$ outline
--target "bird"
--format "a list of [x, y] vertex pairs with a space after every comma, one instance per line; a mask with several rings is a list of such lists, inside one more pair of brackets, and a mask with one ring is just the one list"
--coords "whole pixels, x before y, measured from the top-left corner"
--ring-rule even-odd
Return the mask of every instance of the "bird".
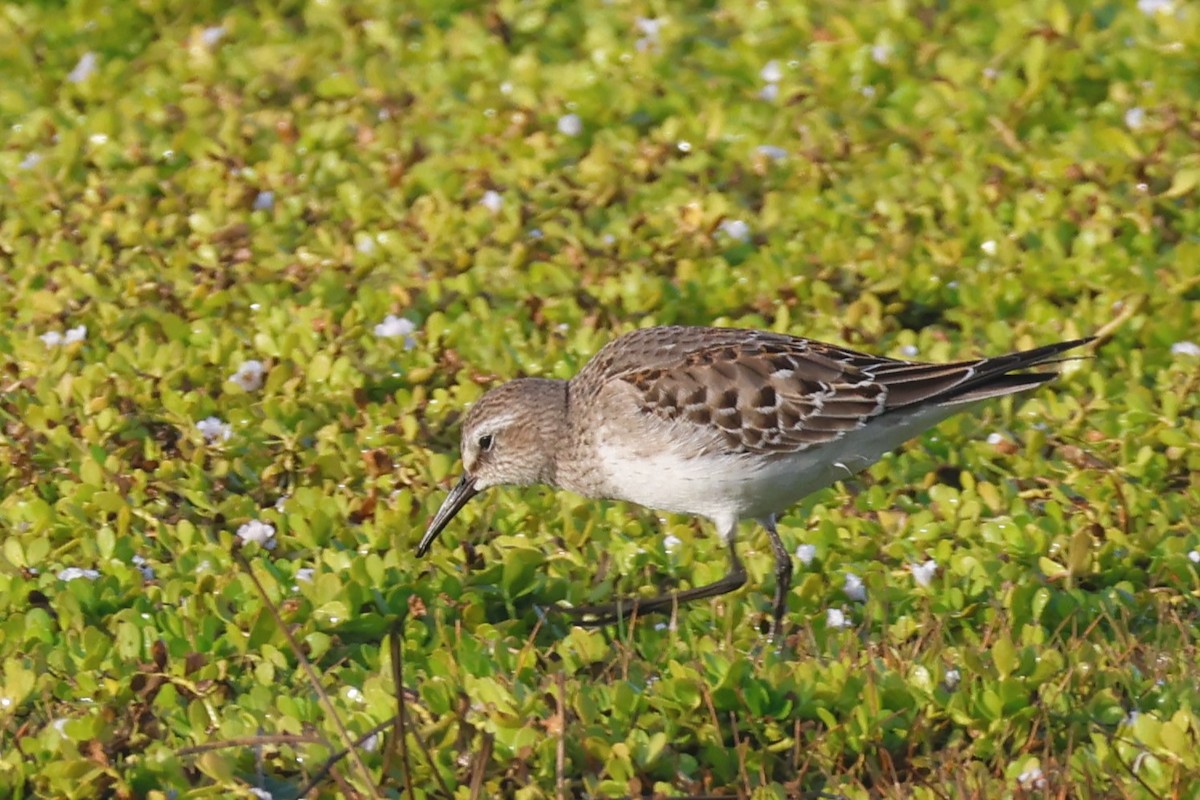
[[728, 574], [713, 583], [653, 597], [626, 598], [611, 603], [560, 608], [585, 625], [605, 626], [632, 615], [673, 610], [683, 603], [736, 591], [748, 578], [735, 544], [738, 523], [756, 520], [767, 532], [775, 560], [771, 636], [781, 632], [794, 566], [776, 528], [776, 518], [801, 499], [865, 469], [892, 450], [974, 403], [1039, 387], [1054, 378], [1058, 372], [1029, 368], [1062, 362], [1061, 354], [1094, 341], [1090, 336], [993, 357], [934, 363], [877, 356], [799, 336], [753, 329], [665, 325], [634, 330], [606, 343], [572, 379], [518, 378], [494, 387], [469, 409], [461, 425], [462, 474], [431, 519], [415, 553], [423, 558], [448, 524], [473, 497], [492, 487], [544, 485], [592, 498], [625, 501], [653, 509], [696, 516], [712, 522], [729, 556]]

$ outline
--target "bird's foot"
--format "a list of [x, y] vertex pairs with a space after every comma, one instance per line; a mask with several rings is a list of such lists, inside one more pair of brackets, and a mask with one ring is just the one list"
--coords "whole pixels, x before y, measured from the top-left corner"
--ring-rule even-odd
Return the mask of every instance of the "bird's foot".
[[645, 614], [652, 613], [670, 612], [677, 607], [680, 599], [675, 593], [649, 598], [625, 598], [609, 603], [571, 607], [558, 605], [558, 610], [574, 618], [577, 625], [592, 628], [608, 626], [626, 620], [631, 621]]

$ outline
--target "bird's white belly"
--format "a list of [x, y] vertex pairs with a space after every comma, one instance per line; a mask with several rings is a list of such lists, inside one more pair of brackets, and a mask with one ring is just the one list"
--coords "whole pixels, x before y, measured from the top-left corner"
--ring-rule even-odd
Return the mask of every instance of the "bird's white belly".
[[782, 512], [806, 496], [861, 471], [916, 434], [961, 408], [926, 408], [920, 413], [879, 420], [836, 441], [785, 456], [721, 455], [688, 455], [679, 448], [669, 448], [631, 458], [627, 449], [605, 442], [597, 449], [612, 497], [656, 509], [700, 515], [715, 520], [761, 518]]
[[[655, 509], [699, 515], [715, 520], [756, 518], [780, 512], [806, 495], [838, 480], [835, 469], [821, 459], [803, 454], [769, 461], [737, 456], [707, 456], [686, 458], [667, 452], [638, 459], [632, 462], [611, 457], [604, 459], [611, 493], [617, 498]], [[844, 478], [851, 473], [846, 470], [839, 470]]]

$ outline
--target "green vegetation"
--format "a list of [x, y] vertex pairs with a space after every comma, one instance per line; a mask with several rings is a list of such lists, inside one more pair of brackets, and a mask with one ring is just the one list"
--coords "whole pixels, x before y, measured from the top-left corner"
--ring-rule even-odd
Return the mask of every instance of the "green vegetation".
[[[1106, 3], [729, 2], [685, 8], [644, 2], [129, 2], [76, 2], [0, 7], [0, 310], [0, 794], [7, 796], [249, 796], [252, 787], [290, 798], [348, 741], [385, 727], [318, 783], [317, 796], [524, 797], [713, 794], [765, 798], [820, 791], [848, 797], [1185, 797], [1200, 783], [1200, 351], [1200, 13], [1183, 0]], [[425, 562], [412, 549], [454, 474], [459, 412], [496, 381], [524, 374], [567, 377], [618, 332], [657, 322], [771, 327], [888, 354], [946, 360], [1102, 332], [1095, 359], [1070, 363], [1052, 387], [951, 420], [853, 482], [815, 496], [780, 522], [786, 542], [803, 549], [789, 608], [793, 634], [782, 656], [763, 643], [773, 561], [764, 536], [747, 528], [741, 546], [753, 579], [744, 591], [620, 629], [585, 632], [540, 609], [715, 579], [725, 563], [715, 536], [697, 521], [537, 490], [495, 492], [467, 508]], [[847, 574], [862, 579], [865, 601], [847, 596]], [[393, 730], [401, 697], [405, 735]]]

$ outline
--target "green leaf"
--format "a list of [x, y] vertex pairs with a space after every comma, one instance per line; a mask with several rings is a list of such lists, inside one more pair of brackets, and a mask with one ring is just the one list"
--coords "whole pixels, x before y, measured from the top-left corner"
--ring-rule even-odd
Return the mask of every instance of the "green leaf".
[[516, 715], [516, 704], [511, 692], [496, 679], [492, 678], [485, 678], [467, 677], [466, 686], [470, 697], [476, 702], [491, 706], [498, 713]]
[[324, 353], [319, 353], [307, 362], [307, 376], [309, 381], [320, 383], [325, 383], [329, 378], [332, 366], [332, 362], [329, 356]]
[[252, 650], [260, 648], [274, 637], [278, 629], [276, 622], [268, 609], [263, 608], [256, 616], [249, 632], [247, 647]]
[[0, 678], [0, 693], [8, 702], [7, 707], [12, 708], [19, 707], [33, 690], [35, 683], [35, 673], [24, 666], [19, 660], [10, 658], [5, 660], [3, 674]]
[[1200, 167], [1193, 166], [1181, 170], [1175, 173], [1170, 186], [1162, 195], [1172, 199], [1181, 197], [1190, 193], [1200, 186]]
[[1091, 562], [1091, 554], [1093, 539], [1089, 531], [1081, 528], [1072, 535], [1068, 546], [1067, 563], [1068, 568], [1073, 575], [1080, 575], [1087, 572]]
[[352, 97], [358, 92], [360, 88], [352, 73], [346, 72], [336, 72], [330, 74], [318, 81], [316, 88], [317, 93], [320, 97], [327, 98]]
[[545, 556], [542, 551], [529, 548], [514, 548], [505, 552], [501, 580], [501, 587], [507, 597], [515, 599], [531, 592], [536, 588], [535, 578], [537, 571], [545, 561]]
[[1028, 39], [1027, 45], [1023, 50], [1023, 56], [1022, 60], [1027, 84], [1027, 92], [1034, 90], [1040, 86], [1043, 67], [1046, 61], [1047, 44], [1044, 38], [1040, 36], [1033, 36]]
[[1196, 746], [1187, 733], [1172, 721], [1168, 720], [1163, 722], [1159, 732], [1160, 739], [1163, 747], [1177, 756], [1194, 756]]
[[132, 622], [124, 621], [117, 624], [116, 635], [117, 650], [124, 659], [135, 660], [142, 656], [142, 635], [141, 628]]
[[1043, 586], [1038, 588], [1034, 593], [1030, 605], [1030, 610], [1033, 621], [1040, 621], [1051, 598], [1051, 594], [1050, 590]]
[[1148, 747], [1156, 749], [1162, 746], [1161, 732], [1164, 724], [1150, 713], [1144, 713], [1139, 715], [1133, 726], [1133, 736]]
[[1068, 574], [1067, 569], [1061, 564], [1055, 561], [1045, 557], [1038, 558], [1038, 566], [1042, 573], [1049, 579], [1056, 579], [1064, 577]]
[[1017, 665], [1017, 655], [1012, 641], [1006, 636], [1001, 635], [994, 643], [991, 649], [993, 662], [1000, 678], [1005, 679], [1014, 671]]
[[3, 546], [4, 555], [9, 564], [18, 568], [23, 568], [28, 566], [20, 539], [15, 536], [7, 536], [4, 541]]

